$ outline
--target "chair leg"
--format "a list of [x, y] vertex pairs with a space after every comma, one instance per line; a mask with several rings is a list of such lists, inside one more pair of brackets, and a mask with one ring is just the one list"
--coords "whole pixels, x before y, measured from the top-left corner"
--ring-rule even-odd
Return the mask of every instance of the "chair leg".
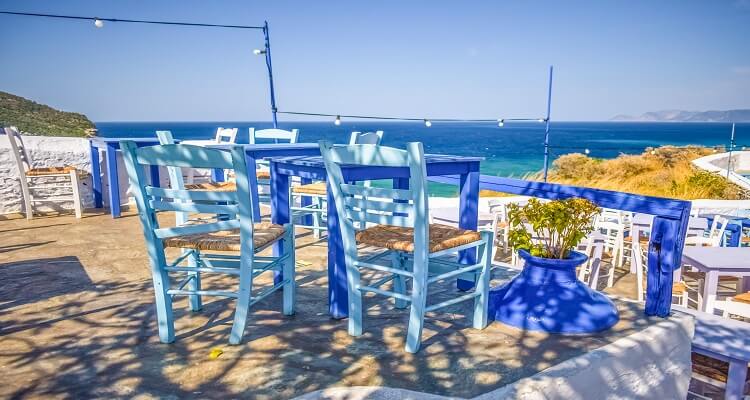
[[352, 257], [351, 262], [347, 261], [348, 298], [349, 302], [348, 311], [349, 309], [348, 324], [348, 333], [352, 336], [360, 336], [363, 330], [362, 319], [362, 294], [359, 288], [361, 281], [360, 271], [358, 269], [353, 263], [356, 257]]
[[615, 273], [616, 271], [615, 260], [612, 260], [612, 262], [609, 273], [607, 283], [607, 287], [613, 287], [614, 283]]
[[75, 212], [76, 218], [82, 218], [82, 202], [81, 198], [80, 193], [79, 179], [77, 171], [74, 170], [70, 172], [70, 177], [72, 189], [72, 193]]
[[20, 179], [22, 179], [22, 185], [23, 198], [25, 210], [26, 218], [29, 220], [33, 219], [33, 204], [31, 192], [29, 188], [30, 180], [25, 176], [21, 176]]
[[[409, 322], [405, 350], [410, 353], [416, 353], [420, 348], [426, 304], [427, 286], [427, 272], [428, 266], [426, 265], [428, 261], [427, 257], [417, 257], [415, 254], [414, 276], [412, 280], [412, 295]], [[417, 258], [422, 258], [421, 261]], [[418, 265], [421, 263], [425, 265]]]
[[250, 257], [241, 257], [240, 263], [239, 288], [233, 324], [230, 336], [229, 343], [234, 345], [239, 344], [242, 340], [245, 328], [250, 305], [252, 285], [252, 269], [253, 263], [251, 255]]
[[287, 257], [283, 264], [282, 274], [286, 282], [283, 286], [283, 315], [293, 315], [295, 311], [295, 292], [296, 288], [295, 277], [295, 259], [294, 228], [292, 224], [286, 224], [285, 226], [286, 232], [283, 245], [283, 256]]
[[491, 232], [481, 232], [485, 241], [484, 245], [480, 246], [479, 251], [481, 258], [480, 262], [484, 264], [476, 283], [476, 287], [475, 291], [479, 293], [474, 302], [473, 325], [474, 329], [484, 329], [487, 325], [488, 316], [487, 315], [488, 310], [489, 288], [492, 261], [489, 254], [494, 254], [493, 247], [493, 236]]
[[313, 202], [315, 206], [316, 211], [312, 213], [313, 215], [313, 225], [315, 229], [313, 229], [313, 237], [317, 239], [321, 238], [321, 231], [320, 227], [322, 226], [322, 202], [320, 197], [314, 197]]
[[[405, 276], [398, 274], [394, 274], [393, 284], [393, 288], [394, 292], [401, 294], [406, 294], [406, 289]], [[400, 253], [394, 252], [392, 255], [392, 267], [400, 270], [404, 270], [404, 260]], [[395, 298], [395, 308], [402, 309], [407, 307], [408, 303], [406, 300]]]
[[[198, 291], [201, 289], [200, 272], [195, 271], [188, 274], [192, 278], [189, 284], [189, 290], [194, 291]], [[202, 301], [201, 296], [197, 294], [189, 295], [190, 311], [197, 312], [202, 309]], [[194, 250], [183, 249], [183, 252], [192, 252], [192, 254], [187, 257], [188, 261], [188, 266], [191, 268], [197, 268], [199, 265], [200, 254]]]
[[154, 285], [158, 327], [159, 336], [162, 343], [171, 343], [175, 341], [174, 320], [172, 305], [172, 297], [166, 292], [169, 288], [169, 278], [166, 271], [162, 268], [165, 266], [157, 266], [152, 272], [152, 280]]

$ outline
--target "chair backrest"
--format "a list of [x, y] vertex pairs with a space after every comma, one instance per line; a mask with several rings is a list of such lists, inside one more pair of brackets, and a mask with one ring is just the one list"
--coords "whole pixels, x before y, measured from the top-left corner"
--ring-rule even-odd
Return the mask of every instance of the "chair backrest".
[[221, 144], [233, 144], [236, 142], [236, 138], [238, 130], [238, 128], [228, 128], [218, 127], [215, 139], [216, 143]]
[[[149, 256], [155, 265], [163, 265], [165, 257], [164, 253], [163, 240], [175, 236], [239, 229], [240, 233], [240, 246], [243, 254], [253, 254], [253, 218], [244, 152], [240, 146], [227, 151], [190, 145], [174, 144], [139, 147], [132, 141], [121, 141], [120, 145], [142, 225]], [[158, 166], [182, 168], [209, 168], [235, 169], [237, 192], [200, 191], [152, 186], [147, 178], [144, 170], [145, 166]], [[231, 219], [208, 223], [170, 227], [160, 227], [155, 214], [160, 211], [184, 212], [231, 215]]]
[[11, 150], [19, 170], [19, 174], [23, 177], [26, 171], [30, 170], [32, 166], [31, 159], [26, 150], [20, 133], [16, 127], [5, 127], [4, 130], [10, 144]]
[[716, 247], [720, 246], [729, 221], [727, 218], [716, 215], [713, 220], [709, 233], [709, 238], [711, 241], [712, 246]]
[[384, 132], [381, 130], [373, 132], [352, 132], [349, 143], [350, 145], [359, 144], [370, 144], [379, 145], [382, 139]]
[[284, 142], [294, 144], [298, 142], [299, 130], [294, 128], [290, 131], [279, 129], [270, 129], [256, 130], [253, 128], [249, 128], [249, 144], [255, 144], [257, 139], [267, 139], [272, 140], [276, 143]]
[[[184, 190], [185, 188], [184, 180], [182, 170], [181, 168], [173, 166], [168, 166], [167, 168], [170, 184], [170, 188], [180, 190]], [[158, 138], [161, 145], [170, 145], [175, 144], [175, 142], [171, 131], [156, 131], [157, 138]], [[189, 213], [185, 212], [176, 212], [176, 221], [177, 225], [182, 225], [187, 222]]]
[[[423, 260], [428, 255], [428, 224], [429, 218], [426, 182], [426, 165], [422, 143], [408, 143], [405, 150], [371, 144], [357, 145], [335, 146], [329, 142], [319, 141], [320, 149], [326, 167], [329, 185], [334, 197], [340, 223], [343, 243], [347, 259], [352, 256], [352, 251], [356, 251], [355, 232], [355, 223], [361, 226], [371, 223], [414, 228], [414, 255], [416, 260]], [[371, 167], [404, 167], [409, 169], [409, 189], [394, 189], [367, 187], [350, 183], [345, 180], [341, 168], [341, 164], [350, 165], [359, 165]]]

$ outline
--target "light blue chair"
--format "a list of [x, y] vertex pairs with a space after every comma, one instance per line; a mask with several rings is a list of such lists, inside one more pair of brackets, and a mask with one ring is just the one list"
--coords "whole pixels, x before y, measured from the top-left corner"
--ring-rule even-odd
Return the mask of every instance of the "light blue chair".
[[[327, 191], [325, 182], [317, 182], [308, 184], [291, 187], [290, 202], [293, 221], [296, 217], [295, 227], [299, 227], [311, 229], [315, 238], [319, 238], [321, 231], [327, 230], [327, 225], [325, 222], [325, 217], [327, 213]], [[378, 145], [381, 143], [384, 132], [381, 130], [371, 132], [352, 132], [349, 142], [350, 145], [359, 144], [367, 144]], [[312, 225], [305, 224], [301, 218], [309, 215], [312, 216]], [[308, 198], [311, 204], [303, 204], [302, 198]], [[370, 186], [370, 182], [366, 181], [362, 183], [366, 186]]]
[[[265, 222], [254, 224], [247, 176], [248, 172], [243, 149], [239, 146], [228, 151], [179, 144], [139, 147], [132, 141], [124, 141], [120, 143], [143, 229], [154, 283], [160, 341], [167, 343], [175, 341], [173, 308], [172, 303], [175, 296], [189, 296], [191, 311], [201, 310], [201, 296], [219, 296], [237, 299], [229, 342], [234, 345], [241, 342], [249, 309], [252, 305], [278, 290], [283, 290], [283, 314], [293, 315], [295, 298], [294, 239], [292, 225], [279, 226]], [[144, 167], [152, 165], [171, 167], [170, 174], [180, 168], [218, 168], [235, 170], [236, 191], [213, 191], [184, 189], [179, 187], [165, 188], [150, 185], [144, 173]], [[191, 223], [183, 218], [184, 225], [162, 228], [156, 214], [160, 211], [228, 215], [231, 219], [212, 222]], [[215, 290], [203, 290], [200, 277], [203, 272], [232, 275], [239, 278], [239, 291]], [[252, 294], [254, 278], [267, 271], [281, 271], [284, 277], [281, 281]], [[282, 254], [276, 257], [261, 257], [256, 254], [283, 239]], [[182, 249], [181, 255], [169, 262], [164, 249], [169, 247]], [[169, 273], [180, 274], [185, 278], [172, 281]]]
[[[422, 143], [408, 143], [406, 150], [374, 145], [335, 146], [328, 142], [320, 142], [321, 153], [324, 160], [330, 185], [336, 204], [345, 255], [349, 302], [349, 335], [357, 336], [362, 335], [362, 292], [370, 292], [395, 298], [395, 306], [402, 309], [410, 302], [410, 315], [405, 350], [411, 353], [417, 352], [420, 346], [425, 313], [468, 300], [474, 300], [473, 315], [473, 328], [482, 329], [487, 325], [487, 312], [492, 246], [492, 233], [465, 230], [437, 224], [429, 224], [426, 167]], [[407, 167], [410, 173], [409, 189], [384, 189], [351, 184], [343, 180], [341, 164], [377, 167]], [[468, 293], [461, 293], [449, 300], [427, 305], [429, 284], [459, 278], [475, 281], [475, 289]], [[454, 252], [478, 248], [479, 260], [476, 264], [467, 265], [456, 262]], [[370, 283], [362, 283], [361, 270], [381, 272], [387, 275]], [[358, 244], [387, 249], [367, 257], [359, 257]], [[391, 267], [375, 263], [389, 254]], [[392, 282], [392, 291], [381, 288], [386, 282]], [[358, 232], [354, 226], [367, 227]], [[411, 290], [406, 289], [411, 280]]]

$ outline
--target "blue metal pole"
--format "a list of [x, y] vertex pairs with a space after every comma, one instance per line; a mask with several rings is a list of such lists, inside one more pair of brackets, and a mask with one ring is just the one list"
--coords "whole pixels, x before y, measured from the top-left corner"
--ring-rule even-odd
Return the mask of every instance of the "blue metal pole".
[[277, 110], [275, 96], [274, 85], [271, 56], [268, 22], [264, 21], [263, 31], [265, 42], [265, 59], [267, 67], [269, 78], [270, 98], [273, 123], [273, 127], [277, 129]]
[[552, 64], [549, 69], [548, 95], [546, 119], [545, 120], [546, 124], [545, 128], [544, 149], [544, 182], [547, 182], [548, 175], [549, 161], [549, 139], [550, 121], [551, 99], [552, 90], [553, 68]]

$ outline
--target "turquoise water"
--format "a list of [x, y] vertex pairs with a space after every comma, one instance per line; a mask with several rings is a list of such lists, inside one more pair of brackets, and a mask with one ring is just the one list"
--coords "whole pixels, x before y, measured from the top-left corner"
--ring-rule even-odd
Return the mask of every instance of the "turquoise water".
[[[280, 122], [279, 127], [285, 129], [296, 128], [300, 130], [300, 142], [315, 142], [322, 139], [340, 143], [347, 142], [351, 131], [384, 130], [383, 144], [401, 148], [406, 142], [423, 141], [426, 151], [432, 153], [481, 156], [486, 158], [481, 165], [482, 173], [499, 176], [517, 176], [541, 170], [543, 166], [544, 123], [507, 123], [502, 128], [492, 123], [435, 123], [429, 128], [420, 123], [386, 122], [345, 122], [336, 127], [331, 121], [325, 122]], [[728, 146], [730, 138], [731, 123], [649, 123], [627, 122], [552, 122], [550, 131], [551, 159], [572, 152], [583, 152], [588, 148], [592, 157], [613, 158], [622, 153], [639, 155], [646, 147], [666, 145], [683, 145]], [[247, 142], [247, 127], [259, 129], [271, 126], [268, 122], [97, 122], [100, 135], [110, 137], [133, 137], [154, 136], [155, 130], [169, 130], [179, 139], [212, 138], [217, 126], [241, 128], [238, 140]], [[743, 123], [736, 126], [736, 145], [750, 147], [750, 123]], [[439, 196], [455, 195], [455, 189], [445, 185], [435, 185], [430, 188], [431, 194]]]

